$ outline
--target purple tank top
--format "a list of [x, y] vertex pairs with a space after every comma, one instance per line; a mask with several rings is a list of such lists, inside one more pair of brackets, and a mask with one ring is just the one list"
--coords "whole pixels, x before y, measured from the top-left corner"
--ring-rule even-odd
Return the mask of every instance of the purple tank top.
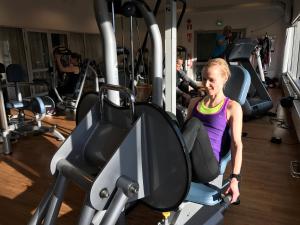
[[227, 96], [226, 98], [223, 105], [220, 110], [216, 113], [212, 114], [204, 114], [200, 112], [199, 112], [198, 108], [199, 102], [201, 105], [200, 101], [196, 103], [192, 113], [192, 117], [196, 117], [202, 121], [203, 125], [206, 127], [211, 144], [214, 154], [217, 160], [219, 161], [222, 154], [221, 150], [222, 150], [224, 144], [228, 144], [229, 132], [229, 127], [227, 123], [226, 112], [227, 106], [229, 102], [229, 98]]

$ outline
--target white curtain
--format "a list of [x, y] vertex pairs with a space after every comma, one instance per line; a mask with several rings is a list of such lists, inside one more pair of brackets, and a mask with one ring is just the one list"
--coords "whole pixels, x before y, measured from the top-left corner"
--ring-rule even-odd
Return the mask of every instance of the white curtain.
[[77, 53], [81, 55], [82, 59], [86, 58], [84, 48], [84, 34], [82, 33], [70, 33], [69, 47], [71, 51]]
[[86, 58], [92, 59], [96, 61], [97, 63], [101, 63], [103, 60], [102, 49], [102, 45], [101, 38], [99, 34], [85, 34], [85, 47], [86, 45], [85, 54]]
[[[22, 29], [18, 28], [14, 28], [0, 27], [0, 49], [1, 63], [3, 63], [6, 67], [10, 64], [14, 63], [15, 64], [19, 64], [23, 67], [25, 72], [27, 73], [27, 68], [25, 52], [23, 37], [22, 33]], [[26, 86], [21, 86], [21, 90], [23, 97], [27, 97], [30, 96], [30, 88]], [[9, 99], [14, 99], [16, 98], [14, 89], [12, 88], [8, 88], [8, 94]], [[27, 76], [28, 78], [28, 73]]]
[[0, 42], [2, 43], [0, 51], [1, 51], [0, 55], [4, 56], [3, 61], [4, 59], [3, 63], [7, 66], [12, 63], [21, 64], [24, 68], [26, 72], [27, 70], [27, 66], [26, 62], [24, 44], [23, 39], [22, 30], [18, 28], [8, 28], [0, 27]]

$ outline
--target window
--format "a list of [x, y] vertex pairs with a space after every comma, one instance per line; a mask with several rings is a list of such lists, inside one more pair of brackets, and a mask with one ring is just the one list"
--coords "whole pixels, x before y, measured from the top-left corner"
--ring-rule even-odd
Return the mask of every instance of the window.
[[[22, 29], [16, 28], [0, 27], [0, 62], [4, 64], [7, 68], [8, 65], [13, 63], [22, 65], [22, 66], [26, 72], [27, 70], [27, 66], [23, 38]], [[31, 96], [30, 95], [30, 88], [27, 86], [22, 86], [20, 87], [23, 97]], [[14, 88], [8, 88], [8, 95], [9, 99], [15, 99], [16, 97]]]
[[291, 77], [295, 79], [296, 78], [298, 63], [299, 50], [300, 34], [300, 24], [298, 23], [297, 23], [294, 28], [294, 33], [292, 53], [290, 69], [290, 73]]
[[65, 33], [51, 33], [51, 37], [52, 47], [54, 48], [58, 46], [61, 46], [68, 47], [68, 41], [67, 34]]
[[286, 32], [286, 40], [284, 56], [283, 65], [283, 72], [287, 71], [288, 75], [293, 79], [295, 83], [298, 87], [300, 90], [300, 56], [299, 58], [300, 50], [300, 21], [297, 21], [297, 22], [292, 25], [294, 26], [289, 27]]
[[71, 51], [76, 53], [80, 54], [82, 58], [83, 58], [87, 57], [85, 55], [84, 38], [84, 34], [82, 33], [70, 33], [70, 40], [69, 47]]
[[292, 54], [293, 42], [294, 29], [295, 28], [291, 27], [287, 29], [286, 34], [285, 46], [284, 57], [283, 62], [282, 73], [285, 73], [290, 72], [290, 59]]
[[12, 63], [19, 64], [20, 64], [27, 70], [25, 54], [23, 38], [22, 33], [22, 29], [16, 28], [6, 28], [0, 27], [0, 56], [1, 62], [3, 59], [3, 63], [7, 66]]
[[[45, 80], [49, 82], [49, 75], [50, 77], [49, 70], [50, 61], [49, 52], [48, 41], [46, 32], [42, 32], [28, 31], [27, 33], [29, 49], [29, 53], [31, 61], [30, 62], [28, 66], [32, 68], [28, 71], [31, 71], [32, 80], [39, 79]], [[32, 90], [33, 94], [36, 95], [43, 95], [47, 94], [49, 88], [45, 85], [35, 85]]]
[[216, 33], [198, 33], [197, 36], [197, 50], [196, 48], [197, 56], [197, 61], [200, 62], [204, 62], [208, 60], [211, 56], [211, 55], [216, 44]]
[[[16, 28], [0, 27], [0, 62], [7, 66], [13, 63], [22, 65], [28, 76], [28, 81], [31, 81], [35, 79], [41, 79], [49, 81], [50, 74], [49, 71], [49, 67], [53, 65], [52, 50], [58, 46], [63, 46], [67, 47], [72, 51], [80, 54], [83, 58], [87, 58], [95, 60], [99, 64], [103, 61], [101, 37], [99, 34], [90, 34], [70, 32], [60, 32], [45, 30], [44, 31], [38, 30], [31, 30]], [[48, 87], [42, 86], [35, 86], [31, 88], [28, 86], [22, 86], [21, 89], [23, 97], [28, 97], [38, 95], [45, 95], [48, 91]], [[15, 94], [13, 88], [9, 88], [9, 99], [15, 99]]]
[[98, 34], [85, 34], [85, 48], [86, 46], [85, 53], [85, 57], [90, 58], [88, 59], [93, 59], [98, 63], [99, 63], [103, 61], [102, 50], [101, 36]]

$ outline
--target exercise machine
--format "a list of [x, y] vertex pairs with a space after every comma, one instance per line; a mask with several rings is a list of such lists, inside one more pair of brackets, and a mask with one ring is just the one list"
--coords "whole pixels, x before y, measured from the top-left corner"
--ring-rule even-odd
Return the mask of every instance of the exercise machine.
[[[159, 223], [162, 225], [172, 224], [173, 225], [180, 225], [184, 224], [189, 225], [198, 224], [222, 224], [224, 210], [229, 206], [230, 198], [229, 196], [223, 196], [222, 194], [229, 182], [229, 178], [225, 179], [223, 177], [227, 165], [231, 158], [230, 150], [229, 152], [224, 152], [223, 156], [220, 162], [220, 175], [213, 181], [208, 184], [204, 184], [195, 182], [191, 182], [189, 190], [187, 195], [181, 204], [174, 210], [170, 212], [164, 212], [165, 219]], [[245, 103], [248, 90], [250, 86], [251, 80], [250, 76], [247, 70], [240, 66], [230, 66], [231, 76], [224, 91], [227, 96], [243, 105]], [[95, 94], [88, 97], [82, 106], [84, 108], [88, 109], [96, 103], [99, 102], [99, 96]], [[80, 122], [83, 120], [87, 112], [84, 112], [83, 115], [78, 114], [79, 118], [81, 116]], [[197, 169], [197, 165], [191, 164], [192, 168]], [[174, 124], [174, 118], [168, 113], [169, 118], [173, 120]], [[183, 135], [189, 136], [188, 132]], [[159, 123], [161, 121], [154, 121]], [[156, 133], [159, 133], [157, 129]]]
[[[39, 97], [35, 97], [30, 99], [23, 99], [20, 89], [20, 85], [27, 85], [27, 76], [21, 65], [17, 64], [10, 64], [6, 69], [6, 81], [14, 84], [15, 94], [18, 100], [10, 101], [4, 101], [3, 90], [4, 85], [0, 82], [0, 99], [1, 131], [0, 135], [2, 139], [3, 143], [3, 148], [2, 152], [5, 154], [12, 154], [11, 139], [18, 139], [19, 137], [26, 136], [30, 134], [35, 134], [50, 133], [56, 138], [61, 141], [65, 140], [64, 136], [60, 132], [56, 130], [55, 126], [45, 126], [42, 124], [42, 120], [45, 116], [48, 110], [52, 110], [55, 106], [53, 100], [48, 96]], [[25, 113], [25, 109], [33, 113], [33, 119], [26, 118]], [[18, 113], [9, 115], [7, 114], [12, 111], [16, 111]], [[5, 85], [7, 88], [8, 84]]]
[[130, 51], [125, 47], [117, 47], [118, 66], [119, 76], [119, 83], [120, 85], [125, 87], [130, 88], [130, 83], [132, 82], [130, 78], [129, 65], [129, 59]]
[[[153, 81], [156, 85], [153, 91], [153, 100], [155, 104], [133, 104], [134, 98], [125, 87], [109, 85], [102, 85], [99, 94], [99, 100], [84, 118], [55, 154], [51, 163], [51, 172], [56, 178], [54, 185], [45, 196], [28, 224], [54, 224], [61, 204], [67, 181], [73, 181], [86, 191], [86, 200], [78, 224], [115, 224], [127, 202], [135, 201], [140, 198], [149, 205], [159, 210], [168, 210], [178, 206], [186, 194], [190, 180], [189, 161], [179, 129], [174, 124], [166, 112], [162, 111], [162, 43], [160, 33], [154, 17], [145, 4], [139, 1], [130, 1], [131, 7], [141, 12], [152, 36], [154, 53], [153, 62], [156, 62]], [[115, 39], [109, 19], [106, 0], [96, 0], [95, 4], [96, 18], [102, 31], [105, 51], [106, 71], [109, 75], [108, 82], [117, 81], [117, 71], [115, 66], [117, 61], [116, 51], [112, 51], [117, 46], [111, 46], [107, 43], [115, 43]], [[119, 107], [103, 100], [105, 88], [109, 91], [120, 91], [129, 97], [130, 109]], [[108, 93], [109, 100], [118, 103], [118, 96]], [[180, 186], [172, 191], [168, 191], [175, 185]], [[167, 136], [168, 150], [164, 148]], [[160, 135], [156, 130], [161, 130]]]
[[[261, 61], [259, 54], [259, 49], [257, 41], [252, 39], [241, 39], [236, 41], [233, 45], [227, 60], [231, 63], [237, 63], [243, 66], [249, 73], [251, 77], [251, 84], [247, 99], [244, 105], [243, 104], [243, 109], [244, 115], [249, 117], [253, 117], [267, 113], [273, 106], [272, 100], [264, 84], [264, 76], [262, 68]], [[250, 62], [250, 58], [254, 51], [256, 56], [259, 69], [259, 75], [255, 69]]]
[[[153, 103], [134, 103], [134, 97], [128, 89], [117, 85], [118, 72], [116, 69], [117, 57], [115, 42], [115, 38], [108, 13], [108, 1], [102, 0], [94, 0], [96, 18], [103, 37], [103, 43], [108, 84], [101, 85], [99, 94], [93, 106], [81, 120], [76, 128], [55, 154], [51, 162], [50, 168], [51, 172], [55, 177], [55, 181], [37, 208], [28, 225], [47, 224], [55, 224], [68, 182], [72, 181], [84, 190], [86, 194], [78, 224], [85, 225], [93, 224], [110, 225], [116, 224], [127, 203], [141, 200], [154, 209], [161, 211], [167, 211], [176, 210], [186, 198], [192, 184], [192, 166], [183, 136], [179, 128], [162, 106], [162, 42], [160, 32], [152, 13], [144, 2], [135, 0], [125, 3], [130, 7], [131, 11], [143, 15], [152, 39], [153, 59], [154, 64], [153, 87]], [[128, 99], [129, 107], [118, 107], [119, 97], [109, 92], [122, 92]], [[214, 221], [210, 224], [218, 224], [216, 211], [203, 213], [201, 217], [205, 223], [206, 218]], [[249, 74], [241, 66], [237, 70], [246, 76], [239, 76], [240, 80], [249, 80]], [[206, 191], [205, 198], [215, 199], [215, 192]], [[247, 83], [240, 85], [247, 93]], [[233, 81], [233, 86], [240, 82]], [[230, 157], [226, 154], [227, 163]], [[106, 90], [108, 98], [104, 98]], [[234, 92], [238, 89], [228, 89]], [[227, 207], [228, 203], [222, 207]]]
[[79, 77], [74, 90], [74, 93], [68, 93], [64, 95], [64, 96], [60, 94], [57, 88], [58, 84], [58, 80], [57, 73], [54, 73], [52, 68], [50, 70], [52, 73], [51, 86], [57, 100], [56, 107], [60, 110], [70, 113], [74, 116], [74, 112], [75, 114], [79, 103], [79, 101], [83, 93], [86, 81], [89, 78], [94, 79], [94, 89], [97, 93], [99, 90], [99, 79], [98, 74], [95, 67], [95, 63], [92, 61], [87, 59], [85, 60], [84, 60], [80, 67], [80, 73], [77, 75], [73, 75], [75, 76], [79, 76]]

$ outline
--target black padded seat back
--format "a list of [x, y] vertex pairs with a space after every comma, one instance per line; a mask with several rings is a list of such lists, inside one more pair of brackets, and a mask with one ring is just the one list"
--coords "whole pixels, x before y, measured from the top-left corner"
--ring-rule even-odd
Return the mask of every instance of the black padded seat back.
[[1, 63], [0, 64], [0, 73], [5, 73], [5, 65]]
[[[119, 146], [123, 146], [124, 141], [131, 141], [127, 143], [134, 143], [134, 140], [127, 139], [129, 134], [135, 127], [136, 121], [140, 121], [141, 125], [140, 133], [141, 139], [141, 153], [143, 170], [145, 197], [143, 200], [147, 205], [157, 210], [166, 211], [177, 208], [185, 198], [190, 187], [191, 179], [191, 168], [190, 161], [183, 138], [179, 129], [166, 112], [157, 106], [151, 104], [141, 103], [135, 105], [135, 118], [133, 123], [131, 119], [131, 110], [127, 108], [115, 106], [106, 100], [103, 109], [102, 120], [99, 112], [100, 106], [98, 98], [93, 94], [88, 97], [87, 107], [90, 107], [90, 103], [94, 101], [95, 103], [91, 110], [81, 121], [53, 158], [51, 164], [55, 166], [55, 161], [60, 158], [64, 151], [70, 152], [70, 145], [73, 151], [65, 158], [73, 165], [89, 173], [95, 175], [111, 162], [113, 156]], [[132, 158], [121, 151], [120, 156], [125, 158], [127, 162], [120, 161], [119, 164], [124, 173], [130, 168], [124, 166]], [[118, 174], [112, 173], [110, 179], [114, 179]], [[130, 148], [134, 149], [135, 144]], [[130, 176], [135, 176], [135, 174], [130, 174]]]
[[[123, 108], [114, 106], [105, 100], [104, 108], [103, 114], [105, 117], [101, 118], [99, 101], [99, 97], [94, 93], [90, 93], [90, 95], [86, 95], [83, 106], [87, 108], [81, 108], [80, 114], [78, 119], [76, 128], [71, 135], [72, 143], [72, 153], [66, 158], [75, 166], [88, 171], [93, 174], [98, 173], [105, 166], [124, 139], [132, 127], [129, 110]], [[92, 120], [86, 121], [87, 114], [90, 110]], [[61, 146], [64, 147], [65, 143]]]
[[178, 127], [168, 114], [159, 107], [152, 104], [140, 103], [136, 105], [135, 112], [137, 117], [141, 116], [143, 120], [143, 137], [144, 135], [142, 146], [147, 147], [147, 164], [149, 168], [148, 172], [150, 195], [142, 200], [148, 205], [157, 210], [166, 211], [177, 208], [185, 198], [190, 187], [191, 177], [191, 167], [189, 155], [181, 133]]
[[78, 125], [92, 107], [94, 106], [98, 99], [99, 98], [98, 93], [94, 92], [86, 92], [88, 93], [84, 93], [80, 99], [78, 106], [76, 110], [76, 125]]
[[[146, 180], [145, 182], [147, 195], [143, 200], [145, 203], [156, 210], [165, 211], [177, 208], [185, 198], [190, 187], [191, 179], [191, 165], [189, 155], [181, 133], [177, 125], [165, 111], [159, 107], [152, 104], [142, 103], [137, 103], [135, 106], [135, 120], [141, 119], [141, 126], [143, 164]], [[106, 101], [103, 108], [105, 117], [106, 125], [100, 122], [99, 114], [100, 107], [99, 102], [99, 97], [97, 93], [90, 93], [83, 96], [78, 107], [76, 120], [77, 126], [75, 130], [62, 146], [62, 149], [71, 137], [74, 148], [72, 156], [68, 156], [68, 159], [75, 165], [81, 168], [88, 168], [93, 173], [95, 173], [106, 164], [119, 144], [124, 140], [134, 124], [130, 123], [130, 109], [115, 106]], [[90, 116], [91, 121], [87, 122]], [[84, 154], [84, 160], [81, 159]], [[78, 149], [78, 153], [74, 152]], [[89, 108], [91, 110], [88, 114]]]
[[[105, 99], [103, 109], [103, 118], [99, 117], [100, 120], [97, 121], [98, 124], [93, 131], [87, 141], [84, 148], [85, 154], [85, 158], [89, 164], [98, 167], [96, 168], [101, 168], [107, 163], [114, 152], [120, 145], [132, 128], [132, 124], [130, 118], [130, 111], [124, 108], [116, 106], [112, 104], [107, 100]], [[98, 101], [96, 105], [96, 109], [100, 114], [100, 106]]]
[[27, 74], [26, 73], [22, 66], [18, 64], [10, 64], [6, 69], [7, 81], [10, 82], [27, 82], [28, 80]]

